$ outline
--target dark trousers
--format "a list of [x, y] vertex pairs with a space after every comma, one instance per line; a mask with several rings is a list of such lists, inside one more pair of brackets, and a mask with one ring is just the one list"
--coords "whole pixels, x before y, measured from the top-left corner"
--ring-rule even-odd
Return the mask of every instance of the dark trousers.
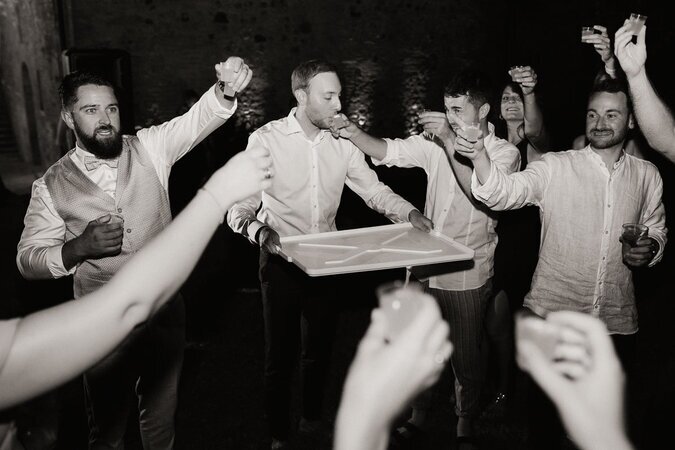
[[289, 437], [290, 422], [291, 380], [298, 350], [301, 346], [302, 416], [309, 420], [320, 419], [324, 386], [332, 345], [336, 321], [335, 302], [335, 290], [331, 278], [311, 278], [294, 265], [285, 261], [280, 257], [260, 250], [260, 279], [261, 283], [265, 332], [265, 407], [272, 437], [285, 441]]
[[149, 322], [135, 329], [117, 349], [84, 374], [85, 397], [89, 427], [89, 449], [123, 449], [128, 416], [138, 405], [140, 432], [144, 449], [173, 449], [175, 434], [174, 425], [179, 377], [182, 368], [185, 339], [185, 314], [183, 300], [179, 297], [163, 307]]
[[[484, 285], [478, 288], [464, 291], [453, 291], [425, 288], [438, 302], [443, 317], [448, 323], [450, 327], [450, 339], [453, 344], [454, 348], [450, 361], [455, 377], [455, 412], [458, 417], [475, 417], [479, 412], [481, 393], [485, 378], [484, 360], [481, 351], [481, 347], [485, 334], [485, 320], [488, 302], [492, 294], [492, 281], [488, 280]], [[413, 404], [413, 409], [429, 409], [436, 388], [432, 387], [420, 395]]]
[[[564, 445], [566, 432], [554, 404], [545, 393], [530, 376], [526, 374], [526, 381], [525, 385], [528, 410], [528, 429], [527, 448], [532, 450], [569, 448], [569, 445]], [[618, 357], [626, 374], [626, 412], [630, 414], [630, 396], [632, 375], [636, 357], [636, 334], [628, 335], [619, 335], [615, 334], [611, 336]]]

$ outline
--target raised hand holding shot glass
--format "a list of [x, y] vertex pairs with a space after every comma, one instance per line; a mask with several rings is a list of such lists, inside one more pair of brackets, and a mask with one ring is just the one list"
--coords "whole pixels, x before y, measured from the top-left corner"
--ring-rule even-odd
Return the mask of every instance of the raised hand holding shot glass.
[[647, 19], [647, 16], [636, 13], [632, 13], [628, 19], [629, 25], [629, 31], [631, 31], [633, 35], [637, 36], [645, 23]]
[[435, 137], [435, 134], [425, 129], [424, 128], [424, 124], [420, 121], [421, 115], [431, 111], [424, 108], [422, 108], [417, 114], [418, 119], [418, 123], [423, 129], [422, 133], [420, 134], [426, 139], [428, 139], [433, 141]]
[[622, 234], [620, 240], [622, 243], [622, 254], [624, 263], [630, 266], [639, 267], [648, 264], [654, 257], [657, 253], [659, 247], [655, 240], [648, 236], [649, 231], [649, 227], [643, 224], [633, 223], [627, 223], [623, 225]]
[[248, 66], [240, 57], [231, 56], [225, 62], [221, 62], [215, 65], [215, 68], [218, 80], [218, 86], [226, 99], [232, 99], [237, 93], [242, 91], [249, 83], [252, 77], [252, 72]]

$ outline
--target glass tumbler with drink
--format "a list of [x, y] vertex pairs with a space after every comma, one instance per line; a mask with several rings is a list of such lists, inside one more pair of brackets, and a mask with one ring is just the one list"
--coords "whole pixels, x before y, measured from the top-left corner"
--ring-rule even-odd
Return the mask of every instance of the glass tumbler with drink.
[[472, 142], [477, 142], [479, 138], [481, 133], [480, 124], [477, 122], [470, 122], [465, 125], [463, 129], [467, 141]]
[[637, 246], [639, 240], [648, 237], [649, 227], [645, 225], [636, 223], [627, 223], [622, 226], [623, 229], [621, 238], [622, 244], [622, 253], [624, 258], [631, 248], [633, 248]]
[[424, 301], [428, 300], [422, 290], [421, 286], [417, 283], [410, 283], [406, 284], [399, 280], [392, 282], [386, 283], [378, 287], [376, 291], [378, 299], [379, 307], [384, 314], [387, 326], [386, 338], [390, 341], [395, 340], [407, 326], [411, 323], [422, 308]]

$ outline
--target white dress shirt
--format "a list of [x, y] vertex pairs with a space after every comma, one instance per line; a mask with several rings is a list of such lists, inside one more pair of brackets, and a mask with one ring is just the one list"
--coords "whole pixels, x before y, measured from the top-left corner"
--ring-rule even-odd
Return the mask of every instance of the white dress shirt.
[[[462, 266], [459, 270], [457, 264], [444, 266], [453, 271], [429, 277], [429, 287], [438, 289], [460, 291], [479, 288], [493, 275], [494, 252], [497, 244], [496, 223], [496, 214], [490, 214], [484, 209], [476, 208], [461, 189], [444, 149], [422, 136], [418, 135], [403, 139], [384, 139], [387, 143], [387, 153], [383, 161], [373, 160], [374, 164], [403, 167], [421, 167], [427, 175], [427, 186], [425, 206], [425, 215], [433, 221], [435, 230], [474, 250], [475, 254], [473, 266], [469, 268]], [[484, 144], [490, 159], [507, 174], [518, 170], [520, 163], [520, 154], [517, 148], [509, 142], [494, 135], [494, 127], [489, 123], [490, 134], [485, 137]], [[418, 278], [424, 278], [425, 267], [419, 267], [412, 270]]]
[[[221, 106], [212, 86], [188, 112], [165, 123], [138, 131], [137, 136], [150, 157], [162, 185], [166, 190], [172, 165], [228, 119], [236, 109], [236, 104], [229, 110]], [[33, 182], [31, 198], [24, 220], [24, 227], [18, 247], [17, 266], [24, 277], [30, 279], [51, 277], [56, 278], [74, 273], [76, 266], [66, 271], [62, 258], [62, 248], [65, 242], [65, 223], [56, 210], [43, 177]], [[105, 192], [114, 198], [117, 180], [117, 169], [104, 164], [90, 171], [86, 169], [84, 162], [85, 157], [94, 155], [77, 146], [70, 158], [80, 170]]]
[[[376, 174], [368, 165], [362, 152], [347, 139], [336, 139], [326, 130], [321, 130], [312, 141], [308, 138], [295, 117], [296, 107], [286, 117], [269, 123], [254, 132], [249, 139], [248, 148], [263, 146], [270, 151], [275, 172], [271, 187], [263, 192], [235, 204], [228, 212], [228, 223], [233, 230], [247, 236], [253, 241], [257, 231], [266, 224], [276, 231], [281, 237], [324, 232], [336, 230], [335, 219], [343, 188], [345, 184], [363, 199], [369, 207], [384, 214], [391, 220], [397, 222], [406, 221], [414, 206], [396, 194], [388, 187], [379, 181]], [[262, 201], [262, 206], [256, 217], [256, 212]]]
[[494, 164], [488, 179], [480, 187], [474, 171], [472, 182], [473, 195], [490, 207], [499, 210], [514, 209], [529, 205], [539, 206], [542, 224], [539, 257], [530, 292], [526, 295], [524, 305], [540, 315], [559, 310], [572, 310], [589, 313], [603, 320], [611, 333], [630, 334], [637, 331], [637, 315], [631, 270], [623, 263], [621, 237], [623, 223], [643, 223], [649, 227], [649, 236], [658, 242], [660, 249], [649, 265], [660, 261], [666, 240], [665, 210], [661, 200], [663, 185], [657, 168], [649, 162], [623, 153], [611, 174], [599, 155], [588, 146], [584, 149], [545, 154], [540, 161], [531, 162], [524, 171], [506, 175]]

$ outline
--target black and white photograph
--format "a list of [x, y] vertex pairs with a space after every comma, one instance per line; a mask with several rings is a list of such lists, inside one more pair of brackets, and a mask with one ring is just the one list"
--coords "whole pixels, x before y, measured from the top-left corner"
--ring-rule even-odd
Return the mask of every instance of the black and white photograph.
[[675, 3], [649, 0], [0, 0], [0, 450], [648, 450], [674, 447], [675, 401], [675, 257], [669, 243], [669, 217], [675, 213]]

